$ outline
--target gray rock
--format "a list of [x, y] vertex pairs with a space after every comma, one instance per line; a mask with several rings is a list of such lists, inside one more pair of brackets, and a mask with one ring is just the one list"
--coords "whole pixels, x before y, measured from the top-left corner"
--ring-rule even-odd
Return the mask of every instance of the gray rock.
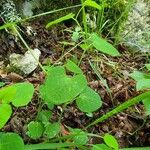
[[[9, 56], [10, 64], [10, 66], [15, 68], [19, 70], [25, 74], [26, 75], [30, 74], [33, 71], [37, 68], [40, 55], [41, 55], [41, 53], [39, 49], [33, 49], [35, 50], [28, 51], [23, 55], [18, 54], [14, 53]], [[32, 55], [31, 53], [32, 51]]]

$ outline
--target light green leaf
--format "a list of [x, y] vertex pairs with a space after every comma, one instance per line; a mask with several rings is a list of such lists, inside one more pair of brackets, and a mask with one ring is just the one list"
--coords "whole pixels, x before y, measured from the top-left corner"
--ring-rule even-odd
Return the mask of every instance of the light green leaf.
[[75, 32], [77, 31], [73, 32], [72, 37], [71, 38], [73, 42], [77, 42], [78, 41], [80, 37], [79, 32]]
[[68, 68], [66, 69], [74, 73], [78, 74], [82, 74], [83, 73], [81, 69], [73, 62], [70, 60], [69, 59], [65, 65], [66, 68]]
[[8, 86], [6, 87], [5, 87], [1, 89], [0, 90], [0, 101], [2, 101], [2, 103], [10, 103], [13, 99], [15, 95], [17, 90], [16, 89], [14, 86]]
[[99, 37], [98, 34], [94, 33], [92, 33], [90, 37], [90, 41], [91, 41], [93, 45], [97, 50], [110, 55], [113, 56], [120, 56], [120, 54], [117, 50], [116, 48], [115, 48], [109, 43], [105, 40]]
[[97, 145], [93, 145], [92, 150], [111, 150], [109, 147], [104, 144], [95, 144]]
[[48, 138], [52, 138], [56, 136], [60, 131], [60, 124], [58, 123], [54, 123], [52, 124], [50, 123], [46, 125], [44, 133]]
[[12, 113], [12, 109], [10, 105], [8, 104], [0, 104], [0, 130], [3, 126], [4, 128], [5, 123], [6, 124], [10, 117]]
[[138, 81], [142, 79], [150, 79], [150, 75], [139, 71], [134, 71], [134, 72], [130, 74], [130, 78], [131, 77], [136, 81]]
[[137, 81], [136, 86], [136, 90], [139, 90], [150, 89], [150, 79], [141, 79]]
[[80, 110], [84, 112], [88, 112], [89, 113], [95, 111], [101, 107], [102, 103], [101, 99], [99, 95], [100, 94], [98, 94], [93, 90], [89, 87], [87, 87], [78, 97], [76, 100], [77, 105]]
[[43, 135], [44, 129], [43, 124], [39, 122], [38, 122], [33, 121], [29, 123], [28, 126], [28, 132], [27, 133], [29, 137], [33, 139], [37, 139], [41, 137]]
[[145, 97], [142, 101], [145, 107], [146, 111], [146, 115], [150, 115], [150, 97]]
[[73, 139], [74, 143], [83, 145], [87, 144], [88, 140], [88, 138], [87, 133], [86, 133], [80, 129], [71, 129], [70, 127], [71, 135], [74, 135]]
[[99, 10], [101, 10], [101, 6], [99, 5], [94, 1], [90, 0], [86, 0], [83, 4], [83, 6], [89, 6], [95, 8]]
[[146, 67], [149, 71], [150, 69], [150, 64], [145, 64]]
[[67, 15], [53, 21], [49, 22], [46, 26], [46, 28], [49, 28], [51, 26], [59, 23], [72, 18], [75, 16], [73, 15], [75, 14], [71, 13]]
[[24, 150], [24, 143], [21, 137], [15, 133], [2, 133], [0, 137], [0, 150]]
[[110, 147], [116, 149], [114, 150], [119, 150], [119, 146], [117, 141], [114, 136], [111, 135], [107, 133], [104, 135], [104, 142]]
[[45, 102], [50, 102], [50, 103], [58, 105], [61, 104], [72, 101], [77, 96], [84, 90], [87, 85], [87, 82], [84, 76], [84, 75], [81, 74], [70, 77], [64, 74], [65, 73], [61, 71], [63, 70], [59, 68], [61, 67], [55, 67], [49, 72], [47, 78], [45, 82], [45, 84], [40, 87], [40, 93]]
[[16, 93], [12, 101], [12, 104], [17, 107], [22, 106], [24, 106], [28, 104], [31, 100], [33, 96], [34, 90], [34, 88], [32, 84], [30, 83], [17, 83], [19, 84], [15, 84], [12, 86], [16, 88]]

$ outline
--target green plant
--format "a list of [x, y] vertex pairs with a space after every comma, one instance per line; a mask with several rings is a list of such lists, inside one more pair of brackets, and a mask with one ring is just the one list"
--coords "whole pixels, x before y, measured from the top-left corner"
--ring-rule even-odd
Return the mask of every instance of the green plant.
[[9, 119], [12, 113], [12, 109], [10, 103], [14, 106], [16, 107], [25, 106], [31, 101], [34, 91], [34, 88], [32, 84], [30, 83], [19, 83], [0, 89], [0, 115], [1, 113], [0, 118], [0, 129], [4, 126]]

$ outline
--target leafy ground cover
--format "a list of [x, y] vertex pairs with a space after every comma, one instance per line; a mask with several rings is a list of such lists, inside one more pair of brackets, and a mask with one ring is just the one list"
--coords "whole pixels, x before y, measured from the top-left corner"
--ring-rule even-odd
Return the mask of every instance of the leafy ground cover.
[[[25, 24], [20, 27], [25, 31], [21, 34], [23, 38], [31, 48], [38, 47], [41, 52], [40, 62], [46, 72], [38, 68], [33, 72], [27, 76], [21, 75], [9, 70], [0, 70], [1, 82], [1, 86], [10, 85], [1, 89], [0, 94], [0, 113], [7, 116], [1, 116], [0, 121], [1, 132], [0, 135], [0, 148], [5, 149], [13, 149], [11, 144], [6, 148], [5, 143], [15, 139], [21, 150], [24, 150], [24, 143], [26, 144], [25, 149], [62, 149], [66, 147], [70, 149], [94, 149], [92, 150], [102, 149], [107, 150], [128, 147], [148, 147], [150, 144], [150, 118], [145, 113], [149, 114], [149, 103], [147, 99], [149, 98], [149, 91], [145, 92], [149, 87], [149, 67], [147, 57], [149, 57], [137, 52], [133, 53], [128, 51], [126, 47], [119, 45], [117, 50], [112, 45], [95, 33], [90, 33], [89, 46], [85, 41], [84, 45], [74, 46], [74, 42], [80, 41], [79, 34], [83, 36], [79, 29], [74, 30], [74, 26], [58, 25], [48, 30], [45, 27], [45, 19], [37, 19], [26, 24], [32, 28], [32, 34], [27, 34]], [[0, 39], [2, 60], [7, 64], [9, 54], [15, 52], [20, 54], [24, 54], [26, 48], [22, 45], [21, 41], [15, 39], [16, 35], [9, 34], [1, 30], [2, 38]], [[47, 28], [62, 21], [67, 20], [65, 16], [46, 25]], [[72, 14], [68, 14], [67, 18], [73, 18]], [[10, 133], [5, 134], [5, 132], [10, 132], [17, 133], [18, 135]], [[92, 51], [91, 44], [96, 50]], [[99, 6], [92, 4], [99, 10]], [[89, 36], [88, 31], [84, 36]], [[48, 144], [43, 145], [46, 141]], [[88, 46], [89, 50], [85, 50]], [[88, 2], [84, 5], [89, 5]], [[20, 103], [22, 97], [24, 98]], [[43, 143], [40, 145], [37, 143]], [[145, 63], [147, 68], [145, 68]]]

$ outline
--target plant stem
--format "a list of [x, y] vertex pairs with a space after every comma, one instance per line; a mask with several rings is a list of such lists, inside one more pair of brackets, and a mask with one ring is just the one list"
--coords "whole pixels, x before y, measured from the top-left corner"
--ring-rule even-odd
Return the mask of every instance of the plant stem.
[[139, 95], [140, 96], [137, 96], [127, 101], [122, 104], [121, 104], [117, 107], [111, 111], [107, 113], [101, 117], [97, 119], [86, 127], [86, 129], [98, 123], [102, 122], [107, 119], [114, 115], [119, 113], [120, 112], [121, 112], [131, 106], [134, 105], [139, 102], [148, 98], [149, 96], [150, 98], [150, 91], [148, 91], [144, 93]]
[[44, 69], [42, 65], [35, 56], [32, 51], [32, 49], [30, 49], [30, 47], [28, 45], [19, 32], [16, 26], [14, 25], [12, 25], [12, 27], [17, 34], [24, 45], [27, 49], [28, 50], [29, 50], [31, 54], [38, 64], [43, 71], [43, 72], [47, 73], [45, 69]]

